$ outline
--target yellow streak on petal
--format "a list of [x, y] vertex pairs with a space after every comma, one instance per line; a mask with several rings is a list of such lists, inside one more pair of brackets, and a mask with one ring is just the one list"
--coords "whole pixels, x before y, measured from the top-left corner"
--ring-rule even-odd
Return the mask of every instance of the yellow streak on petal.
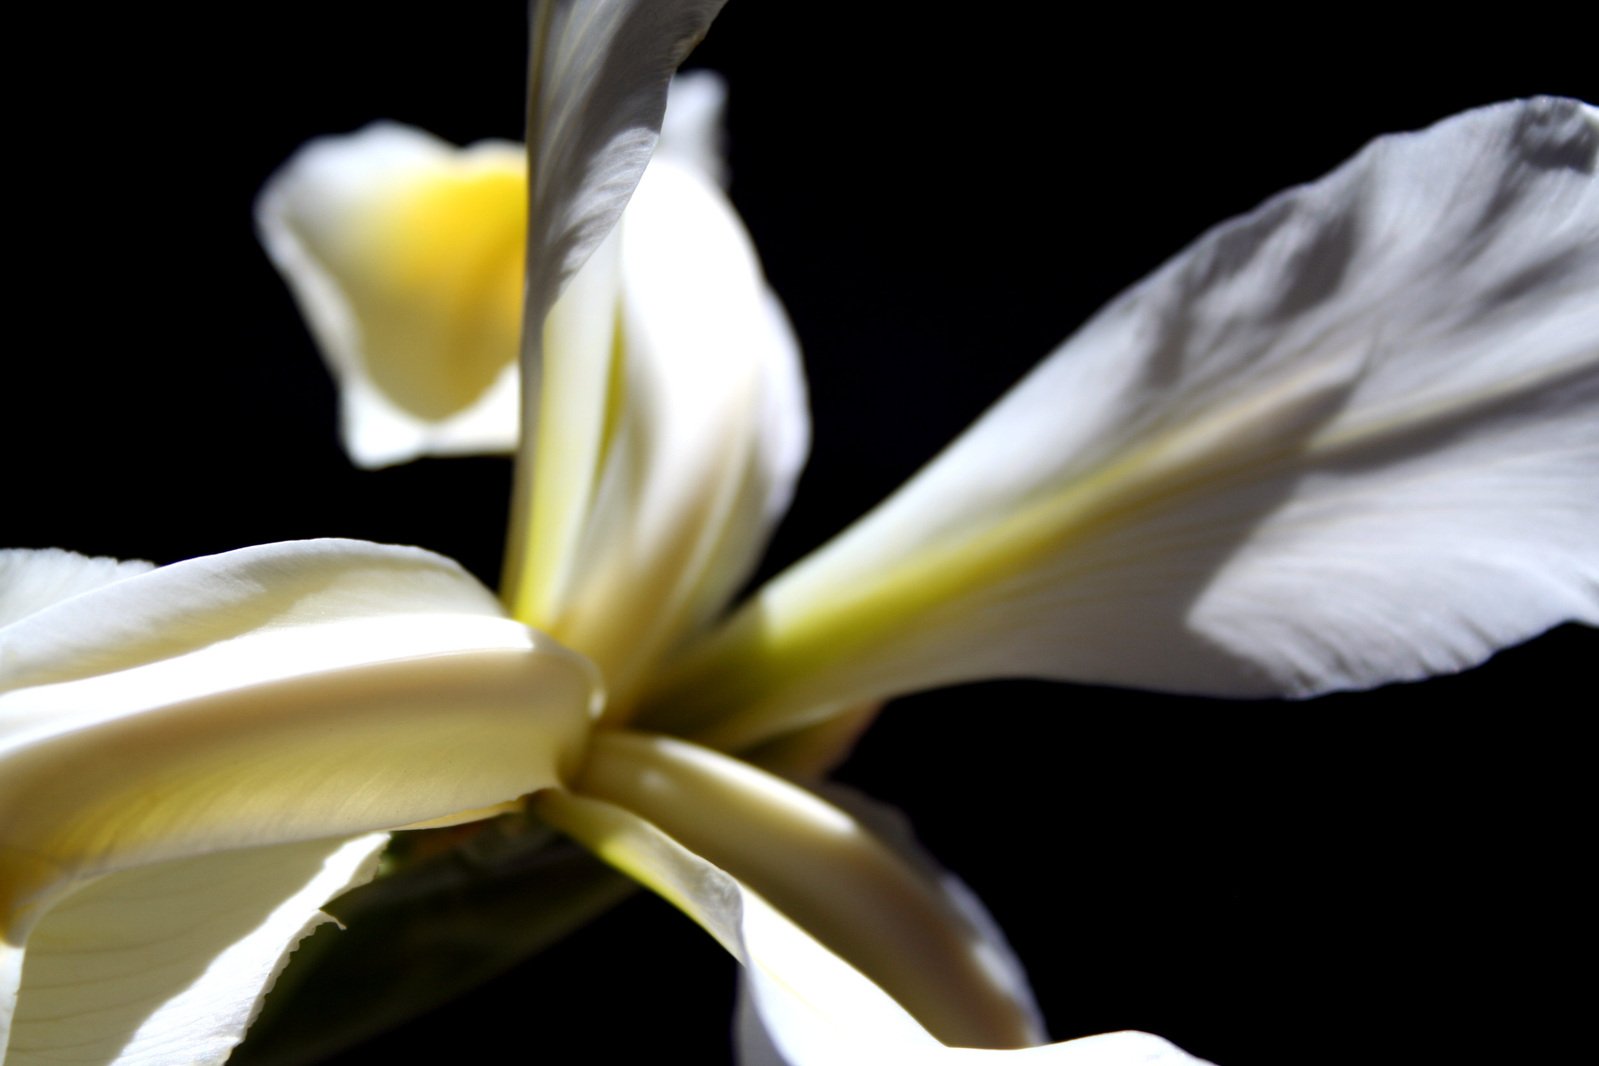
[[898, 694], [898, 690], [854, 688], [850, 675], [896, 642], [913, 638], [935, 613], [968, 599], [1013, 587], [1019, 596], [1086, 542], [1105, 537], [1160, 510], [1178, 510], [1219, 494], [1222, 488], [1279, 470], [1303, 456], [1356, 377], [1361, 359], [1354, 354], [1254, 391], [1234, 405], [1174, 427], [1098, 469], [1059, 486], [978, 527], [920, 548], [867, 583], [846, 587], [812, 577], [805, 560], [776, 580], [720, 630], [692, 650], [649, 696], [636, 722], [640, 728], [675, 734], [723, 751], [742, 751], [795, 728], [823, 720], [867, 700]]

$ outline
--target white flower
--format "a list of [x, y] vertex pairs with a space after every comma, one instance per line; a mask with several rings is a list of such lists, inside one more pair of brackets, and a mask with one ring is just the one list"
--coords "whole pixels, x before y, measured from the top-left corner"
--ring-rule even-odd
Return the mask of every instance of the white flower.
[[[749, 965], [751, 998], [774, 1051], [789, 1062], [913, 1061], [985, 1055], [940, 1046], [1037, 1041], [1016, 976], [948, 899], [844, 812], [727, 754], [809, 735], [865, 703], [949, 681], [1022, 674], [1233, 694], [1306, 694], [1459, 668], [1563, 619], [1599, 620], [1594, 541], [1599, 261], [1594, 112], [1562, 100], [1498, 106], [1378, 144], [1331, 177], [1216, 231], [1104, 311], [923, 474], [851, 531], [716, 623], [787, 497], [805, 432], [791, 345], [738, 230], [698, 163], [654, 167], [612, 239], [607, 236], [647, 152], [667, 73], [716, 5], [552, 5], [537, 14], [530, 315], [540, 321], [564, 281], [566, 293], [525, 354], [521, 383], [536, 429], [523, 434], [504, 618], [490, 596], [436, 555], [347, 542], [271, 545], [140, 574], [62, 554], [12, 556], [10, 624], [1, 638], [8, 944], [30, 939], [12, 1054], [17, 1061], [67, 1045], [129, 1061], [217, 1061], [237, 1038], [281, 957], [329, 894], [364, 874], [379, 829], [478, 813], [531, 792], [538, 812], [687, 911]], [[351, 323], [390, 324], [353, 286], [407, 257], [369, 250], [316, 272], [314, 238], [353, 217], [336, 198], [337, 212], [296, 221], [301, 243], [277, 246], [351, 391], [345, 418], [353, 449], [377, 460], [509, 438], [492, 402], [510, 379], [491, 336], [467, 381], [416, 344], [405, 385], [383, 392], [386, 360]], [[1159, 1039], [1127, 1033], [1037, 1050], [1049, 1061], [1111, 1063], [1186, 1058]], [[50, 969], [71, 951], [75, 966], [105, 960], [113, 981], [57, 980]], [[465, 287], [468, 333], [505, 284]], [[381, 129], [352, 144], [386, 151], [412, 135]], [[457, 351], [460, 331], [404, 330], [402, 347], [435, 335]], [[373, 239], [400, 233], [377, 211]]]

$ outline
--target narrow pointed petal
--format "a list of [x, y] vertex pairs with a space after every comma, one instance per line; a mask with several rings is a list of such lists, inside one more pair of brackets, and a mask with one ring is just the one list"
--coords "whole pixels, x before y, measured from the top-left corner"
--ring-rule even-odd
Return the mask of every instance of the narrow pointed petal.
[[1288, 192], [1211, 233], [1107, 307], [905, 488], [845, 535], [774, 582], [656, 698], [655, 728], [694, 729], [717, 745], [744, 745], [865, 698], [988, 676], [1035, 676], [1224, 695], [1308, 695], [1461, 669], [1564, 620], [1599, 622], [1599, 226], [1599, 112], [1575, 101], [1542, 99], [1471, 111], [1420, 133], [1382, 138], [1323, 181]]
[[662, 157], [646, 173], [618, 231], [617, 274], [619, 290], [615, 312], [602, 318], [617, 325], [608, 436], [592, 499], [558, 577], [540, 586], [554, 594], [536, 623], [596, 661], [608, 681], [608, 714], [625, 714], [635, 687], [667, 649], [722, 608], [748, 575], [789, 500], [808, 446], [808, 421], [798, 348], [781, 309], [766, 284], [748, 237], [720, 191], [699, 172]]
[[[566, 793], [542, 793], [537, 800], [541, 815], [680, 908], [715, 937], [746, 967], [751, 1002], [759, 1017], [759, 1032], [746, 1022], [745, 1049], [766, 1054], [750, 1061], [798, 1066], [861, 1066], [889, 1062], [900, 1064], [983, 1062], [1003, 1056], [1033, 1056], [1040, 1061], [1102, 1066], [1149, 1064], [1192, 1066], [1198, 1062], [1160, 1039], [1142, 1034], [1115, 1034], [1040, 1048], [1016, 1050], [980, 1050], [946, 1047], [884, 990], [824, 944], [747, 883], [693, 851], [642, 816], [614, 803]], [[929, 985], [940, 976], [936, 971], [922, 975]]]
[[0, 662], [7, 664], [0, 702], [0, 860], [7, 939], [15, 944], [57, 897], [81, 879], [152, 863], [220, 851], [364, 833], [480, 809], [562, 781], [582, 749], [593, 689], [590, 667], [569, 652], [500, 615], [493, 597], [451, 562], [424, 552], [339, 540], [265, 546], [165, 567], [59, 602], [0, 631]]
[[313, 841], [199, 856], [120, 872], [90, 882], [58, 903], [33, 930], [22, 962], [20, 998], [4, 1060], [14, 1065], [161, 1066], [178, 1062], [200, 1066], [224, 1062], [241, 1038], [292, 947], [326, 918], [319, 910], [326, 900], [371, 877], [388, 835], [379, 833], [344, 841]]
[[[712, 292], [725, 273], [738, 271], [749, 256], [741, 244], [730, 260], [719, 228], [732, 209], [722, 206], [704, 237], [686, 226], [665, 234], [647, 221], [628, 228], [624, 220], [596, 247], [566, 285], [544, 320], [539, 407], [532, 443], [539, 458], [531, 495], [531, 545], [524, 584], [508, 587], [518, 616], [548, 630], [557, 614], [575, 594], [580, 546], [593, 536], [591, 515], [606, 461], [615, 454], [618, 414], [632, 385], [626, 349], [633, 326], [625, 309], [638, 286], [681, 290], [683, 277], [704, 278], [700, 292]], [[715, 75], [704, 73], [672, 80], [659, 142], [661, 165], [686, 169], [704, 187], [714, 190], [721, 178], [720, 121], [725, 88]], [[717, 307], [700, 329], [705, 341], [715, 337], [719, 321], [740, 314], [739, 289], [728, 289], [732, 316]], [[641, 273], [640, 257], [670, 260], [669, 273]], [[628, 245], [625, 266], [621, 228], [636, 230]], [[631, 202], [622, 219], [637, 218], [643, 209]], [[673, 242], [657, 248], [640, 247], [647, 238]], [[689, 206], [699, 221], [707, 214], [694, 203]], [[771, 346], [751, 340], [757, 354]], [[780, 313], [773, 328], [787, 330]]]
[[292, 291], [340, 389], [342, 439], [353, 462], [369, 468], [404, 462], [419, 456], [513, 451], [517, 440], [516, 356], [520, 331], [526, 227], [526, 161], [520, 145], [486, 141], [461, 150], [416, 128], [379, 122], [348, 136], [319, 138], [306, 145], [268, 181], [255, 207], [259, 237]]
[[988, 928], [981, 928], [925, 868], [907, 861], [851, 815], [815, 795], [736, 760], [670, 738], [608, 733], [598, 736], [575, 790], [637, 813], [686, 848], [733, 875], [893, 995], [945, 1042], [967, 1046], [1018, 1047], [1038, 1043], [1042, 1036], [1032, 1002], [1009, 954]]
[[[532, 12], [527, 143], [529, 156], [529, 218], [521, 386], [523, 421], [504, 584], [515, 615], [528, 620], [536, 616], [534, 586], [549, 574], [533, 575], [534, 557], [549, 555], [533, 541], [554, 535], [533, 529], [535, 480], [556, 477], [555, 466], [574, 465], [566, 480], [581, 483], [588, 441], [604, 431], [592, 423], [591, 403], [566, 391], [567, 368], [546, 364], [544, 321], [562, 290], [613, 230], [655, 147], [662, 124], [669, 79], [723, 5], [723, 0], [542, 0]], [[541, 490], [539, 521], [567, 531], [584, 509], [579, 501], [560, 509]], [[578, 459], [562, 457], [568, 447], [578, 448]], [[585, 360], [590, 353], [573, 352], [572, 359]], [[564, 409], [571, 401], [579, 404], [575, 413]]]
[[616, 224], [655, 146], [661, 127], [669, 80], [695, 43], [699, 41], [725, 0], [541, 0], [532, 11], [528, 148], [530, 164], [527, 320], [539, 324], [561, 289]]

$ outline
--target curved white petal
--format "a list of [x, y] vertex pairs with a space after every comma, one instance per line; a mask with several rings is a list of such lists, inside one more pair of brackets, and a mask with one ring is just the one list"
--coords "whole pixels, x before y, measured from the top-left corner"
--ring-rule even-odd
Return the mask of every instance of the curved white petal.
[[775, 296], [766, 284], [748, 235], [710, 174], [723, 90], [718, 78], [704, 74], [676, 81], [669, 120], [674, 142], [651, 163], [613, 234], [589, 259], [552, 310], [545, 329], [546, 374], [534, 501], [532, 554], [522, 584], [508, 589], [516, 613], [594, 659], [607, 679], [610, 714], [624, 714], [634, 687], [664, 650], [722, 608], [753, 566], [790, 498], [809, 444], [809, 421], [797, 343]]
[[[643, 178], [616, 234], [614, 311], [589, 318], [615, 324], [604, 443], [586, 512], [561, 560], [552, 558], [538, 589], [545, 602], [533, 622], [598, 662], [608, 682], [608, 713], [624, 714], [633, 689], [663, 652], [722, 608], [749, 573], [789, 501], [808, 446], [808, 419], [797, 343], [775, 298], [767, 287], [747, 235], [721, 192], [700, 173], [659, 157]], [[587, 286], [587, 270], [568, 296]]]
[[533, 179], [529, 193], [527, 321], [540, 324], [560, 290], [616, 224], [657, 142], [670, 78], [689, 51], [703, 35], [725, 0], [541, 0], [533, 9], [527, 142]]
[[139, 581], [100, 589], [91, 602], [58, 605], [0, 629], [0, 691], [90, 677], [192, 652], [260, 631], [286, 630], [327, 621], [350, 621], [424, 614], [495, 617], [501, 614], [496, 598], [452, 560], [420, 549], [327, 538], [260, 546], [179, 562], [142, 575]]
[[[256, 204], [258, 237], [289, 286], [339, 387], [342, 435], [347, 452], [358, 465], [377, 468], [429, 455], [514, 452], [519, 437], [517, 352], [521, 326], [527, 222], [527, 155], [523, 146], [496, 140], [459, 148], [416, 128], [381, 121], [349, 135], [317, 138], [304, 146], [268, 180]], [[714, 75], [699, 74], [673, 89], [662, 135], [662, 151], [720, 181], [720, 110], [725, 91]]]
[[[546, 347], [545, 319], [563, 289], [614, 228], [657, 143], [670, 77], [721, 8], [723, 0], [545, 0], [533, 8], [527, 141], [530, 171], [527, 279], [521, 361], [522, 422], [504, 586], [519, 618], [535, 617], [533, 586], [550, 579], [547, 559], [562, 560], [572, 531], [587, 510], [583, 487], [592, 479], [596, 442], [603, 438], [604, 403], [584, 369], [597, 355], [587, 349]], [[604, 350], [597, 353], [603, 367], [610, 363]], [[561, 487], [552, 497], [551, 480]]]
[[137, 560], [124, 561], [103, 557], [91, 557], [58, 549], [0, 549], [0, 628], [59, 601], [150, 570], [154, 564]]
[[[751, 1061], [784, 1063], [790, 1066], [861, 1066], [1013, 1061], [1012, 1056], [1084, 1066], [1193, 1066], [1200, 1061], [1147, 1034], [1113, 1034], [1044, 1047], [1015, 1050], [982, 1050], [946, 1047], [880, 987], [827, 947], [746, 883], [692, 851], [646, 819], [617, 804], [571, 794], [544, 793], [537, 799], [541, 815], [680, 908], [720, 941], [746, 967], [752, 1004], [759, 1015], [760, 1036], [747, 1032], [746, 1049], [767, 1053]], [[930, 984], [940, 975], [931, 972], [923, 977]]]
[[517, 440], [516, 356], [521, 323], [526, 217], [526, 159], [520, 145], [487, 141], [462, 150], [411, 126], [378, 122], [348, 136], [319, 138], [307, 144], [268, 181], [255, 207], [259, 237], [293, 293], [340, 389], [342, 439], [352, 460], [365, 467], [383, 466], [427, 455], [513, 451]]
[[588, 664], [500, 614], [496, 599], [450, 561], [423, 551], [339, 540], [263, 546], [128, 576], [71, 558], [73, 574], [111, 574], [116, 580], [42, 606], [0, 630], [0, 879], [5, 1021], [16, 1008], [14, 1053], [45, 1061], [220, 1061], [240, 1036], [280, 962], [327, 898], [359, 878], [381, 839], [327, 840], [469, 811], [561, 783], [572, 771], [588, 729], [594, 684]]
[[1033, 993], [1027, 973], [1000, 926], [979, 897], [965, 882], [941, 865], [919, 842], [908, 818], [902, 811], [845, 785], [828, 781], [815, 784], [820, 797], [848, 814], [933, 889], [957, 918], [951, 920], [970, 929], [974, 944], [979, 944], [985, 978], [1011, 1005], [1020, 1023], [1036, 1037], [1031, 1042], [1036, 1044], [1046, 1031], [1043, 1015]]
[[32, 931], [26, 952], [4, 946], [21, 966], [20, 1007], [13, 1018], [9, 1048], [0, 1038], [0, 1049], [11, 1066], [101, 1066], [167, 1066], [179, 1062], [196, 1066], [224, 1062], [243, 1036], [289, 952], [301, 938], [326, 919], [319, 909], [327, 900], [371, 877], [388, 834], [378, 833], [343, 841], [314, 841], [210, 854], [124, 871], [93, 880], [60, 901]]
[[[870, 1053], [845, 1046], [839, 1034], [813, 1023], [786, 987], [768, 988], [763, 996], [756, 993], [748, 979], [741, 983], [735, 1018], [735, 1045], [737, 1066], [806, 1066], [870, 1061]], [[1023, 1066], [1034, 1063], [1056, 1066], [1207, 1066], [1204, 1062], [1163, 1039], [1144, 1032], [1122, 1031], [1026, 1049], [998, 1050], [939, 1048], [922, 1055], [903, 1047], [894, 1048], [895, 1063], [973, 1063], [982, 1066]]]
[[670, 84], [659, 140], [654, 158], [666, 158], [697, 173], [716, 185], [725, 188], [727, 180], [724, 140], [724, 120], [727, 92], [726, 82], [712, 70], [694, 70], [678, 74]]
[[590, 721], [591, 667], [557, 645], [502, 617], [491, 595], [451, 562], [424, 552], [339, 540], [269, 545], [161, 568], [58, 603], [0, 631], [0, 868], [7, 938], [15, 944], [45, 908], [80, 879], [146, 864], [218, 851], [356, 834], [471, 811], [560, 783], [578, 758]]
[[1567, 619], [1599, 621], [1599, 218], [1599, 117], [1578, 102], [1542, 99], [1468, 112], [1420, 133], [1380, 139], [1324, 181], [1285, 193], [1250, 215], [1217, 229], [1106, 308], [905, 488], [841, 538], [781, 577], [662, 695], [657, 727], [701, 726], [716, 744], [741, 744], [866, 697], [988, 676], [1038, 676], [1226, 695], [1306, 695], [1459, 669]]
[[737, 760], [668, 737], [605, 733], [598, 735], [574, 790], [632, 811], [705, 860], [727, 871], [887, 990], [945, 1042], [969, 1046], [1018, 1047], [1038, 1043], [1042, 1037], [1033, 1003], [1008, 951], [991, 927], [972, 922], [970, 912], [919, 864], [907, 862], [900, 851], [886, 845], [854, 817], [813, 794]]

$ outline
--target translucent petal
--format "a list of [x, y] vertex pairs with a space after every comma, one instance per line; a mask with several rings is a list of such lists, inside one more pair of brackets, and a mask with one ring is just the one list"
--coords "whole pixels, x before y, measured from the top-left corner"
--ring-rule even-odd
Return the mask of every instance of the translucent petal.
[[[809, 1066], [813, 1064], [870, 1062], [872, 1052], [843, 1046], [840, 1036], [803, 1018], [786, 987], [768, 987], [763, 997], [757, 994], [748, 978], [741, 984], [735, 1021], [735, 1045], [737, 1066]], [[1122, 1031], [1026, 1049], [998, 1050], [939, 1048], [922, 1053], [903, 1047], [894, 1047], [895, 1063], [967, 1063], [1024, 1066], [1035, 1063], [1057, 1066], [1205, 1066], [1205, 1062], [1190, 1055], [1165, 1040], [1147, 1033]]]
[[923, 867], [906, 861], [851, 815], [808, 792], [736, 760], [670, 738], [608, 733], [598, 736], [575, 790], [633, 811], [692, 852], [733, 875], [891, 993], [947, 1043], [1012, 1048], [1037, 1043], [1041, 1037], [1031, 999], [1018, 981], [1014, 961], [990, 927], [980, 927]]
[[413, 127], [379, 122], [349, 136], [320, 138], [307, 144], [268, 181], [255, 208], [260, 239], [288, 283], [339, 386], [342, 432], [347, 453], [360, 465], [376, 468], [422, 455], [514, 451], [517, 438], [516, 356], [521, 322], [526, 219], [526, 160], [520, 145], [490, 141], [460, 149]]
[[[539, 797], [539, 813], [684, 911], [715, 937], [745, 965], [758, 1027], [746, 1019], [742, 1043], [754, 1062], [809, 1066], [982, 1062], [1002, 1056], [1096, 1066], [1150, 1065], [1191, 1066], [1199, 1062], [1158, 1038], [1142, 1034], [1113, 1034], [1044, 1047], [1016, 1050], [980, 1050], [946, 1047], [886, 992], [743, 881], [683, 845], [644, 818], [614, 803], [568, 794], [545, 793]], [[934, 983], [940, 975], [935, 971], [924, 975], [925, 982]], [[814, 877], [825, 885], [827, 871], [817, 871]]]
[[192, 652], [255, 632], [289, 629], [328, 620], [380, 619], [420, 613], [480, 617], [500, 616], [496, 597], [451, 560], [425, 550], [327, 538], [261, 546], [178, 562], [141, 577], [139, 582], [100, 589], [91, 602], [57, 606], [6, 626], [0, 633], [0, 693], [28, 686], [90, 677]]
[[[579, 472], [566, 480], [581, 484], [591, 450], [581, 446], [602, 430], [593, 424], [591, 404], [584, 395], [572, 396], [562, 381], [566, 368], [545, 366], [544, 321], [561, 290], [613, 230], [656, 144], [671, 75], [720, 9], [722, 0], [547, 0], [533, 10], [527, 143], [530, 159], [528, 258], [522, 358], [522, 415], [525, 425], [520, 444], [504, 585], [518, 617], [534, 618], [535, 587], [551, 575], [534, 573], [547, 564], [528, 559], [550, 551], [534, 544], [534, 480], [558, 477], [553, 468], [569, 463]], [[540, 520], [568, 533], [585, 509], [580, 500], [559, 509], [541, 496]], [[575, 413], [562, 410], [569, 401], [582, 405]], [[563, 457], [567, 448], [580, 449], [574, 457]], [[570, 358], [585, 360], [589, 353], [575, 352]], [[545, 372], [552, 376], [546, 396]]]
[[650, 157], [660, 131], [669, 80], [690, 49], [700, 40], [725, 0], [543, 0], [533, 8], [530, 59], [530, 98], [527, 142], [533, 179], [529, 197], [527, 321], [540, 324], [562, 287], [614, 227]]
[[[268, 181], [255, 208], [260, 239], [293, 292], [339, 386], [345, 448], [357, 464], [375, 468], [429, 455], [514, 451], [519, 438], [517, 356], [526, 297], [540, 323], [564, 285], [614, 225], [655, 142], [668, 77], [720, 3], [641, 4], [622, 0], [555, 1], [535, 6], [530, 155], [539, 178], [528, 188], [528, 150], [505, 141], [486, 141], [461, 150], [414, 127], [379, 122], [348, 136], [319, 138], [306, 145]], [[690, 114], [676, 125], [684, 132], [682, 155], [719, 167], [699, 114], [715, 106], [704, 86], [686, 91]]]
[[[617, 233], [613, 310], [593, 316], [616, 327], [606, 409], [606, 434], [588, 508], [559, 565], [554, 559], [536, 624], [596, 661], [608, 679], [608, 714], [624, 714], [635, 686], [667, 648], [723, 607], [749, 573], [789, 501], [808, 446], [808, 420], [797, 343], [775, 298], [767, 287], [747, 235], [720, 191], [703, 175], [664, 157], [654, 161], [640, 184]], [[587, 289], [587, 269], [551, 320], [560, 320], [570, 297]]]
[[678, 74], [671, 83], [655, 158], [668, 158], [677, 165], [688, 168], [718, 186], [726, 188], [727, 180], [724, 140], [724, 116], [727, 92], [726, 83], [717, 73], [707, 70], [694, 70]]
[[1307, 695], [1460, 669], [1564, 620], [1599, 621], [1599, 219], [1599, 118], [1579, 102], [1543, 99], [1472, 111], [1417, 134], [1382, 138], [1323, 181], [1288, 192], [1211, 233], [1107, 307], [906, 487], [852, 530], [769, 585], [731, 626], [687, 661], [641, 722], [738, 746], [863, 699], [987, 676], [1035, 676], [1224, 695]]
[[[615, 230], [593, 251], [550, 310], [544, 324], [541, 399], [535, 431], [539, 460], [532, 492], [531, 558], [526, 583], [511, 590], [518, 615], [548, 629], [561, 603], [568, 598], [578, 547], [589, 534], [589, 515], [611, 445], [627, 385], [623, 313], [624, 285], [674, 285], [678, 279], [708, 265], [713, 279], [742, 266], [742, 257], [726, 264], [698, 249], [698, 235], [688, 242], [652, 250], [639, 247], [641, 239], [658, 233], [661, 227], [647, 225], [628, 243], [631, 266], [624, 277], [621, 234]], [[710, 188], [721, 167], [718, 142], [725, 87], [713, 74], [674, 78], [668, 97], [660, 141], [660, 156], [694, 175], [696, 183]], [[649, 275], [636, 265], [643, 255], [671, 261], [672, 270], [664, 277]], [[711, 318], [704, 331], [711, 336], [718, 315]], [[631, 204], [623, 219], [640, 214]], [[715, 222], [732, 211], [724, 205]], [[718, 251], [727, 242], [711, 242]]]
[[90, 557], [58, 549], [0, 549], [0, 628], [61, 600], [149, 570], [154, 564], [142, 561], [124, 561], [103, 557]]
[[0, 885], [8, 936], [14, 943], [53, 900], [78, 880], [144, 864], [231, 849], [349, 835], [477, 810], [562, 781], [581, 752], [595, 686], [590, 667], [571, 653], [500, 615], [493, 597], [447, 560], [425, 552], [351, 542], [321, 541], [266, 546], [161, 568], [58, 603], [0, 631], [0, 661], [8, 666], [0, 706]]
[[26, 952], [4, 947], [21, 966], [21, 990], [5, 1060], [15, 1066], [116, 1063], [120, 1066], [222, 1063], [240, 1040], [290, 950], [310, 929], [327, 920], [318, 909], [332, 896], [371, 877], [388, 835], [379, 833], [344, 841], [315, 841], [211, 854], [124, 871], [93, 880], [58, 903], [31, 932]]

